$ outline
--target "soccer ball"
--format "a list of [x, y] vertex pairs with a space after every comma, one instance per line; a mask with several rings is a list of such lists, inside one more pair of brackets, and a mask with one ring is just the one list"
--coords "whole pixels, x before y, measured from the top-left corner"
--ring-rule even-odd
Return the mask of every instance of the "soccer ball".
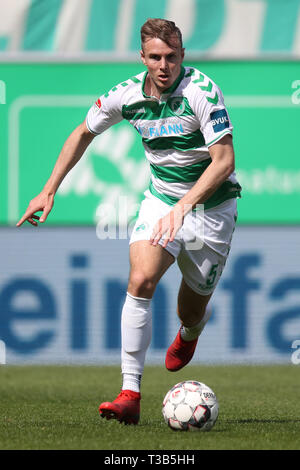
[[218, 417], [219, 407], [215, 394], [208, 386], [200, 382], [190, 380], [178, 383], [168, 391], [163, 401], [162, 413], [165, 421], [171, 429], [175, 430], [194, 431], [209, 431], [214, 425]]

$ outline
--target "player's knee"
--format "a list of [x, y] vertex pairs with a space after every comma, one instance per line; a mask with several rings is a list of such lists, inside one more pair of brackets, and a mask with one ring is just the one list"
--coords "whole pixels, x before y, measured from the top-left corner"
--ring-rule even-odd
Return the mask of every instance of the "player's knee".
[[142, 297], [151, 298], [155, 290], [156, 285], [156, 281], [152, 278], [144, 273], [140, 271], [136, 271], [131, 273], [128, 286], [128, 291], [133, 295], [137, 297]]

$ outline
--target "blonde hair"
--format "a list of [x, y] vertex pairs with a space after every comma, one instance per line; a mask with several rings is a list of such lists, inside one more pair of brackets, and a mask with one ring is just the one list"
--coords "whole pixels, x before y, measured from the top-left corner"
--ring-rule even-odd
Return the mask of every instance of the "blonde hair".
[[165, 42], [168, 46], [175, 49], [178, 45], [174, 40], [175, 36], [179, 42], [181, 49], [182, 47], [182, 35], [180, 30], [173, 21], [157, 18], [149, 18], [143, 25], [141, 28], [141, 45], [143, 50], [143, 44], [149, 39], [158, 38]]

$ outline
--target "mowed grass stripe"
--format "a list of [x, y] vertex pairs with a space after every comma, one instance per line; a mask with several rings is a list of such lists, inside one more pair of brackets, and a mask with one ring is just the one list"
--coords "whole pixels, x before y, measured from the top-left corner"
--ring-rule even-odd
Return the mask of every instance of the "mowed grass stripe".
[[[300, 404], [298, 398], [300, 382], [300, 366], [288, 365], [284, 366], [190, 366], [172, 375], [162, 367], [146, 367], [143, 380], [142, 393], [141, 419], [138, 426], [124, 426], [115, 421], [108, 421], [98, 418], [98, 406], [102, 401], [111, 400], [119, 393], [121, 376], [119, 367], [73, 366], [1, 366], [0, 371], [0, 449], [54, 449], [151, 450], [252, 449], [300, 449]], [[218, 397], [220, 408], [219, 418], [214, 428], [208, 433], [174, 432], [164, 424], [161, 412], [163, 396], [177, 382], [192, 379], [203, 382], [212, 388]]]

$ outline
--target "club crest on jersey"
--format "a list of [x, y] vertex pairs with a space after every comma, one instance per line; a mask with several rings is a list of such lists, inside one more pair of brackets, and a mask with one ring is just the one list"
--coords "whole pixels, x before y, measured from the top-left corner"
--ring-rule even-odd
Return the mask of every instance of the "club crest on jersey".
[[221, 109], [210, 114], [212, 124], [214, 132], [217, 133], [229, 127], [229, 118], [227, 113], [225, 109]]
[[178, 116], [182, 115], [184, 113], [185, 109], [185, 103], [183, 97], [179, 97], [174, 97], [170, 99], [169, 103], [170, 107], [174, 114], [175, 114]]

